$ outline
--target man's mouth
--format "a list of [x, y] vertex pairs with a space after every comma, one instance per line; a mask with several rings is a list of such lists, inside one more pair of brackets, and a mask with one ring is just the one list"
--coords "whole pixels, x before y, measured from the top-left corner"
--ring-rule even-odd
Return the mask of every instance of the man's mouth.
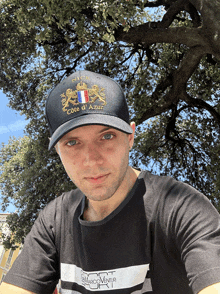
[[95, 183], [96, 184], [104, 182], [109, 175], [110, 174], [102, 174], [104, 175], [100, 175], [89, 177], [85, 177], [85, 179], [91, 183]]

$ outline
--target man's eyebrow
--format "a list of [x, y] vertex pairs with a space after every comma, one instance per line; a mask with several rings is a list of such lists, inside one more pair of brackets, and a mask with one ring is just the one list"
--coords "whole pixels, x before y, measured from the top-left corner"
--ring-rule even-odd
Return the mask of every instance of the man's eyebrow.
[[67, 133], [68, 134], [66, 134], [59, 140], [62, 141], [68, 140], [77, 139], [77, 136], [74, 136]]
[[98, 132], [100, 133], [104, 132], [110, 129], [115, 129], [112, 127], [105, 127]]

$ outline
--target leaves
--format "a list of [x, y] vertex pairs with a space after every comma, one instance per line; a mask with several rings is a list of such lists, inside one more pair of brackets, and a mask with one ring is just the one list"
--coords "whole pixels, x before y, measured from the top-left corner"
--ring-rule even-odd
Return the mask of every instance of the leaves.
[[24, 237], [29, 232], [34, 221], [37, 217], [39, 212], [47, 203], [67, 190], [73, 189], [74, 185], [70, 181], [67, 176], [55, 153], [52, 156], [47, 150], [47, 139], [38, 137], [36, 140], [26, 136], [19, 139], [14, 138], [10, 140], [8, 145], [3, 145], [0, 154], [1, 163], [0, 176], [0, 187], [2, 195], [2, 209], [5, 209], [10, 202], [14, 204], [17, 209], [15, 213], [10, 216], [7, 220], [11, 231], [12, 232], [10, 244], [20, 243]]

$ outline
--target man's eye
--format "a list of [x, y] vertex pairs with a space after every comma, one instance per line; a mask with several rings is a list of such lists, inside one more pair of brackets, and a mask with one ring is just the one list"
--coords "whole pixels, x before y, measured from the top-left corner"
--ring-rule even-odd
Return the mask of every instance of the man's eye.
[[115, 136], [112, 134], [105, 134], [103, 137], [104, 140], [109, 140], [113, 138]]
[[69, 146], [73, 146], [77, 144], [77, 141], [76, 140], [72, 140], [68, 142], [67, 145]]

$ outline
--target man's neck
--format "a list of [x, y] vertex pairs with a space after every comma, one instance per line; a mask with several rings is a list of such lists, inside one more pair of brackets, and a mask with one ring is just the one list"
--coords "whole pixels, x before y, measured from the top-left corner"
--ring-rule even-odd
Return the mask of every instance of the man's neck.
[[130, 167], [129, 168], [128, 173], [120, 187], [118, 189], [112, 197], [106, 200], [102, 201], [98, 201], [88, 200], [87, 198], [87, 201], [83, 216], [85, 220], [90, 221], [99, 221], [103, 219], [109, 215], [112, 212], [121, 204], [128, 194], [134, 185], [135, 182], [140, 172], [140, 171], [134, 169]]

